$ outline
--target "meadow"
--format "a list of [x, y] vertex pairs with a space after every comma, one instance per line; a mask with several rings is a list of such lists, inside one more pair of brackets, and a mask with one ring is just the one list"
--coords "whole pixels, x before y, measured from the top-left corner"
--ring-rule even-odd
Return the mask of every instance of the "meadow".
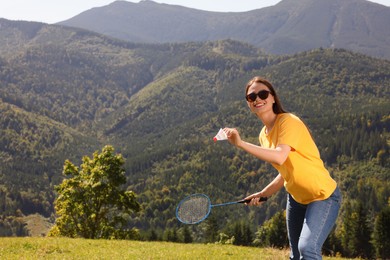
[[[269, 248], [243, 247], [239, 246], [215, 244], [183, 244], [163, 242], [147, 242], [123, 240], [98, 240], [80, 239], [62, 238], [10, 237], [5, 238], [0, 238], [0, 259], [267, 259], [271, 260], [284, 259], [288, 259], [288, 251]], [[324, 257], [324, 259], [334, 260], [342, 258], [334, 258]]]

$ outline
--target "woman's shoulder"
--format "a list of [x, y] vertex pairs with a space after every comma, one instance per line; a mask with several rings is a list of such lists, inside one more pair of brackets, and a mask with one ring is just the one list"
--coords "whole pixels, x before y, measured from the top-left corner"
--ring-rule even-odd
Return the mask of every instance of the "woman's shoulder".
[[290, 120], [301, 121], [301, 119], [299, 117], [292, 113], [280, 113], [282, 114], [278, 114], [279, 121], [280, 120]]
[[278, 117], [279, 124], [295, 124], [304, 125], [303, 121], [297, 116], [295, 114], [291, 113], [281, 113], [283, 114], [279, 114]]

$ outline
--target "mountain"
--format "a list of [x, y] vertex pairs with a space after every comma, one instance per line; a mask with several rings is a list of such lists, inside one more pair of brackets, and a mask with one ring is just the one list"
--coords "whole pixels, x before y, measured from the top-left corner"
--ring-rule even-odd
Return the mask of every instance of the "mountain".
[[390, 8], [364, 0], [284, 0], [273, 6], [247, 12], [236, 13], [232, 12], [225, 13], [204, 11], [173, 5], [161, 4], [149, 0], [133, 3], [125, 1], [116, 1], [109, 5], [91, 9], [58, 24], [88, 29], [120, 39], [133, 42], [157, 43], [201, 41], [212, 41], [224, 39], [231, 39], [246, 42], [263, 49], [267, 52], [275, 54], [291, 54], [317, 48], [342, 48], [381, 58], [390, 58], [390, 26]]
[[[368, 201], [367, 206], [374, 215], [386, 205], [390, 195], [389, 156], [390, 105], [389, 101], [390, 61], [340, 49], [317, 49], [292, 55], [271, 55], [247, 43], [231, 40], [158, 44], [130, 43], [83, 29], [54, 25], [0, 19], [0, 211], [0, 235], [27, 235], [17, 232], [16, 217], [40, 214], [46, 219], [54, 219], [53, 201], [56, 195], [53, 187], [61, 182], [64, 160], [69, 159], [76, 165], [80, 165], [82, 156], [89, 156], [108, 143], [124, 156], [129, 189], [135, 191], [142, 206], [142, 211], [129, 222], [141, 230], [144, 239], [153, 229], [160, 237], [166, 230], [182, 228], [175, 218], [175, 207], [180, 199], [191, 193], [205, 193], [213, 198], [213, 203], [235, 200], [266, 185], [277, 174], [270, 166], [223, 142], [213, 143], [212, 138], [220, 127], [233, 126], [239, 129], [244, 139], [256, 143], [261, 124], [256, 117], [250, 114], [243, 96], [245, 83], [255, 75], [265, 76], [273, 82], [286, 108], [302, 117], [311, 129], [325, 162], [342, 189], [345, 201]], [[283, 191], [269, 199], [263, 210], [252, 210], [242, 207], [233, 207], [212, 214], [218, 220], [218, 231], [228, 233], [234, 222], [250, 219], [254, 228], [283, 208], [286, 196]], [[205, 225], [191, 229], [196, 241], [202, 241]]]

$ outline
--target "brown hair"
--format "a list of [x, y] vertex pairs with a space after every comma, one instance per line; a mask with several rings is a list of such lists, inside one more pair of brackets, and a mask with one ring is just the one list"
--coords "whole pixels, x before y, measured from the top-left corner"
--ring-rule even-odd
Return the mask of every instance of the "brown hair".
[[276, 114], [287, 113], [287, 112], [283, 107], [277, 94], [276, 93], [274, 88], [272, 84], [267, 80], [261, 77], [257, 76], [256, 76], [249, 81], [246, 86], [246, 96], [250, 86], [255, 83], [260, 83], [266, 85], [269, 90], [271, 95], [274, 96], [275, 103], [273, 105], [273, 112]]

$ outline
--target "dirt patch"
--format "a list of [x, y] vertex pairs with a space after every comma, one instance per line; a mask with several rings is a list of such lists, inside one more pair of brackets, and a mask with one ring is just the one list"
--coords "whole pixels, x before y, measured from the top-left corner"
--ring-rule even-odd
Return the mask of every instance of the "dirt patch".
[[25, 228], [27, 229], [29, 236], [34, 237], [41, 237], [46, 236], [50, 229], [53, 225], [54, 224], [50, 222], [48, 218], [44, 218], [42, 215], [38, 214], [31, 214], [33, 215], [23, 216], [25, 217], [20, 217], [20, 220], [26, 225]]

